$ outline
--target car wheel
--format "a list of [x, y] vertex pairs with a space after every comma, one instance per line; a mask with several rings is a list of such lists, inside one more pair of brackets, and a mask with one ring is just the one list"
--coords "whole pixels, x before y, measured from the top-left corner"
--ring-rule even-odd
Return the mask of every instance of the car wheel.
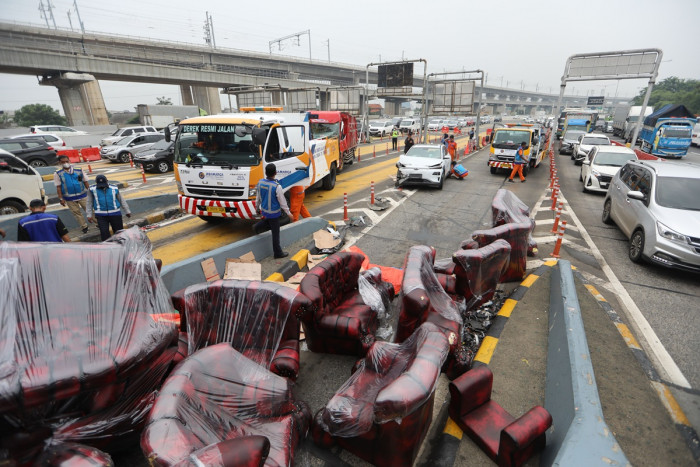
[[33, 159], [27, 163], [32, 167], [45, 167], [49, 165], [43, 160], [39, 159]]
[[604, 203], [604, 205], [602, 215], [602, 222], [608, 225], [612, 225], [613, 221], [611, 217], [611, 201], [610, 199], [606, 199]]
[[492, 166], [491, 168], [490, 166], [490, 173], [492, 174], [496, 174], [498, 169], [497, 168]]
[[441, 175], [439, 183], [437, 188], [438, 190], [442, 190], [443, 189], [444, 181], [444, 175]]
[[630, 260], [636, 263], [639, 263], [643, 261], [643, 254], [645, 239], [644, 231], [641, 229], [637, 229], [632, 235], [630, 239], [629, 250], [629, 256]]
[[119, 161], [123, 163], [127, 163], [130, 162], [131, 158], [131, 154], [130, 153], [125, 151], [125, 152], [120, 153], [118, 157]]
[[26, 208], [18, 202], [11, 200], [6, 200], [0, 204], [0, 215], [5, 215], [16, 214], [20, 213], [25, 212]]
[[167, 161], [163, 160], [161, 161], [160, 161], [156, 164], [156, 168], [157, 172], [161, 173], [165, 173], [169, 171], [170, 169], [170, 165]]
[[323, 189], [328, 191], [333, 189], [335, 185], [336, 179], [336, 163], [331, 164], [330, 172], [327, 176], [322, 179], [322, 185]]
[[583, 193], [588, 193], [589, 191], [586, 186], [588, 180], [587, 178], [582, 180], [583, 181], [583, 185], [582, 189]]

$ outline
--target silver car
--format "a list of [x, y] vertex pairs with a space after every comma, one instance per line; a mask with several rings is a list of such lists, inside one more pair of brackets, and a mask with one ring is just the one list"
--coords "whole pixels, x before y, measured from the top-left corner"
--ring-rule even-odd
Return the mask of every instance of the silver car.
[[400, 186], [410, 184], [421, 184], [430, 185], [442, 189], [445, 178], [448, 176], [451, 165], [451, 158], [444, 145], [438, 144], [419, 144], [411, 147], [407, 153], [400, 156], [397, 166], [396, 186]]
[[604, 201], [602, 219], [605, 224], [615, 223], [629, 240], [629, 258], [634, 262], [645, 260], [667, 267], [700, 272], [700, 177], [700, 164], [689, 162], [680, 162], [639, 160], [627, 162], [613, 178]]
[[563, 135], [561, 145], [559, 150], [559, 154], [573, 154], [573, 147], [578, 141], [579, 137], [586, 132], [579, 130], [567, 130], [565, 134]]
[[112, 162], [120, 162], [124, 163], [129, 162], [132, 156], [137, 152], [145, 149], [151, 146], [155, 143], [165, 138], [164, 134], [155, 133], [143, 134], [141, 133], [136, 135], [124, 137], [113, 145], [102, 147], [100, 151], [101, 157]]

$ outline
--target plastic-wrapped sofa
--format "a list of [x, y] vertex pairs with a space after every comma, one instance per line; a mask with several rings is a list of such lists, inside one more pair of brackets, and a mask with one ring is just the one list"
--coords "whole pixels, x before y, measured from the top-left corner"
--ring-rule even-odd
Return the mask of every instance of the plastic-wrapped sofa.
[[425, 323], [411, 336], [400, 344], [377, 341], [369, 350], [366, 356], [356, 366], [356, 371], [316, 415], [312, 427], [312, 435], [315, 442], [322, 446], [330, 447], [337, 444], [361, 458], [377, 466], [411, 466], [431, 423], [435, 388], [449, 349], [449, 344], [444, 333], [432, 323]]
[[478, 307], [492, 298], [502, 275], [510, 261], [511, 247], [505, 240], [497, 239], [492, 243], [476, 249], [461, 249], [454, 253], [452, 259], [454, 266], [453, 270], [456, 277], [456, 294], [465, 299], [467, 310]]
[[184, 317], [188, 355], [206, 346], [226, 342], [250, 359], [279, 375], [296, 379], [299, 369], [299, 336], [300, 326], [296, 315], [311, 312], [313, 306], [307, 297], [289, 288], [274, 282], [235, 280], [218, 280], [212, 282], [193, 285], [173, 294], [173, 305]]
[[519, 281], [525, 278], [528, 246], [528, 239], [532, 230], [533, 226], [529, 221], [520, 223], [508, 223], [497, 226], [490, 229], [473, 231], [471, 239], [464, 241], [461, 245], [461, 249], [472, 249], [476, 247], [480, 248], [492, 243], [498, 239], [502, 239], [509, 243], [511, 247], [511, 251], [510, 260], [506, 269], [500, 277], [501, 282]]
[[497, 226], [509, 223], [524, 223], [529, 222], [532, 226], [528, 240], [528, 250], [527, 252], [529, 256], [534, 256], [537, 250], [537, 244], [533, 239], [531, 234], [535, 226], [535, 220], [530, 218], [530, 211], [528, 206], [524, 203], [511, 191], [504, 189], [499, 189], [494, 197], [492, 201], [492, 226]]
[[[164, 384], [148, 417], [148, 424], [141, 437], [141, 447], [151, 465], [168, 466], [174, 465], [197, 466], [261, 465], [290, 466], [299, 443], [306, 435], [311, 417], [308, 406], [294, 397], [292, 390], [294, 382], [274, 374], [241, 354], [226, 343], [209, 346], [194, 353], [177, 366]], [[249, 462], [239, 464], [238, 459]]]
[[[361, 267], [365, 257], [358, 253], [340, 252], [330, 256], [310, 270], [301, 281], [299, 291], [310, 299], [314, 306], [314, 310], [304, 310], [298, 315], [304, 329], [308, 348], [314, 352], [320, 352], [363, 356], [375, 340], [375, 334], [378, 324], [377, 314], [372, 303], [366, 303], [358, 287]], [[389, 298], [393, 298], [393, 287], [389, 284], [381, 281], [381, 273], [376, 267], [363, 273], [366, 278], [385, 294], [389, 294]]]
[[[142, 427], [156, 391], [171, 368], [176, 349], [177, 331], [176, 324], [157, 318], [172, 312], [168, 292], [160, 280], [148, 239], [137, 227], [116, 234], [109, 241], [97, 244], [0, 242], [0, 397], [0, 443], [8, 450], [0, 449], [0, 464], [7, 460], [23, 464], [35, 463], [37, 455], [67, 459], [90, 458], [95, 451], [88, 447], [64, 449], [60, 445], [86, 444], [100, 448], [107, 448], [138, 432]], [[41, 453], [44, 446], [52, 450]]]

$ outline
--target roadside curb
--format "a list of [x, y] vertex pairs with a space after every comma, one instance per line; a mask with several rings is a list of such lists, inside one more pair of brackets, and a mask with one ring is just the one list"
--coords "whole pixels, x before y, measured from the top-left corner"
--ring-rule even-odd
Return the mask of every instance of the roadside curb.
[[[474, 366], [489, 364], [505, 326], [519, 301], [523, 299], [526, 294], [539, 278], [550, 272], [552, 267], [557, 264], [557, 260], [549, 260], [530, 273], [510, 294], [501, 307], [480, 346], [474, 359]], [[446, 405], [443, 409], [445, 419], [444, 428], [432, 447], [429, 456], [429, 465], [450, 466], [454, 465], [461, 441], [464, 434], [457, 424], [446, 414]]]
[[312, 240], [305, 248], [300, 250], [295, 254], [275, 272], [266, 278], [267, 281], [284, 282], [290, 279], [295, 274], [299, 272], [305, 268], [308, 262], [308, 257], [312, 248], [314, 247], [314, 243]]
[[600, 293], [578, 270], [572, 267], [575, 276], [584, 286], [613, 323], [627, 346], [641, 366], [643, 371], [648, 377], [653, 388], [672, 419], [676, 428], [684, 439], [696, 462], [700, 465], [700, 438], [670, 390], [672, 385], [662, 380], [648, 357], [628, 327], [606, 299]]

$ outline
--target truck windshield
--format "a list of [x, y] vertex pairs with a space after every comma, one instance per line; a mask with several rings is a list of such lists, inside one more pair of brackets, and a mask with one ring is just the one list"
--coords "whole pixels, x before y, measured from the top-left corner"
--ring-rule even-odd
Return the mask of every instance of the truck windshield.
[[672, 127], [664, 127], [664, 129], [662, 137], [669, 138], [691, 138], [691, 127], [687, 126], [676, 126]]
[[339, 123], [330, 123], [310, 122], [310, 128], [312, 139], [318, 139], [334, 137], [338, 137], [339, 133]]
[[584, 137], [581, 143], [581, 144], [588, 145], [611, 145], [611, 144], [608, 138], [598, 137]]
[[697, 203], [700, 198], [700, 185], [697, 178], [665, 177], [657, 177], [656, 202], [661, 206], [677, 209], [697, 211], [700, 211], [700, 205]]
[[529, 145], [530, 137], [530, 131], [508, 130], [499, 130], [496, 131], [492, 145], [494, 148], [513, 149], [517, 149], [521, 142], [525, 142], [526, 146]]
[[224, 166], [254, 166], [258, 164], [259, 153], [258, 146], [252, 143], [251, 128], [244, 125], [222, 124], [195, 124], [191, 125], [181, 125], [175, 143], [174, 161], [178, 163], [189, 163], [197, 165]]

